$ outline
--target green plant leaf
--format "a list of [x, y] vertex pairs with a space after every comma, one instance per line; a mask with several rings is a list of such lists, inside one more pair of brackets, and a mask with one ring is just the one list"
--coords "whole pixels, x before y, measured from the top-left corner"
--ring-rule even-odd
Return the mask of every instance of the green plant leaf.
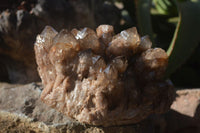
[[145, 35], [149, 35], [153, 45], [153, 48], [155, 43], [152, 42], [154, 41], [153, 37], [153, 33], [151, 19], [150, 11], [152, 0], [136, 0], [136, 9], [138, 25], [140, 33], [140, 34], [144, 36]]
[[157, 10], [160, 14], [163, 14], [171, 16], [177, 16], [177, 9], [175, 0], [153, 0], [154, 3]]
[[169, 56], [169, 64], [166, 73], [166, 77], [169, 77], [172, 73], [176, 71], [176, 69], [182, 65], [190, 56], [194, 50], [198, 45], [200, 42], [200, 0], [189, 0], [187, 1], [181, 2], [177, 2], [179, 14], [179, 19], [174, 35], [173, 39], [170, 45], [168, 51], [167, 49], [167, 53]]

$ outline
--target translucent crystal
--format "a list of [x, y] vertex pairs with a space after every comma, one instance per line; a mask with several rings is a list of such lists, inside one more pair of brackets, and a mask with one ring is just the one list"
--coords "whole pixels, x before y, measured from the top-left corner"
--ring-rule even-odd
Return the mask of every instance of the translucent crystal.
[[112, 54], [116, 56], [124, 55], [129, 56], [132, 54], [130, 53], [135, 53], [138, 46], [139, 46], [140, 42], [140, 38], [135, 27], [128, 29], [120, 32], [120, 34], [117, 34], [117, 35], [113, 37], [112, 41], [111, 41], [107, 50], [108, 55], [109, 54]]
[[118, 77], [118, 72], [116, 68], [116, 67], [111, 64], [110, 64], [105, 68], [104, 73], [105, 73], [107, 78], [110, 80], [117, 79]]
[[81, 52], [79, 55], [79, 61], [78, 61], [79, 63], [77, 69], [77, 73], [79, 78], [83, 78], [88, 76], [89, 72], [90, 65], [91, 67], [93, 64], [93, 55], [91, 51], [83, 51], [85, 52]]
[[[48, 51], [49, 49], [52, 45], [53, 44], [49, 42], [53, 40], [51, 39], [56, 36], [57, 32], [56, 30], [49, 26], [46, 26], [40, 35], [37, 36], [35, 44], [35, 45], [39, 46], [36, 48], [40, 48], [43, 49], [43, 48]], [[44, 45], [42, 44], [45, 43]]]
[[167, 66], [168, 62], [168, 56], [164, 50], [160, 48], [155, 48], [153, 49], [149, 49], [142, 53], [142, 55], [137, 59], [136, 64], [136, 73], [137, 73], [141, 76], [142, 73], [143, 75], [147, 80], [151, 80], [160, 79], [163, 75]]
[[102, 56], [94, 56], [96, 57], [92, 57], [92, 61], [94, 65], [101, 57]]
[[91, 50], [92, 48], [93, 52], [98, 54], [98, 53], [102, 52], [102, 48], [103, 49], [100, 43], [96, 34], [92, 29], [88, 28], [85, 28], [79, 31], [76, 29], [74, 29], [71, 31], [74, 36], [75, 36], [78, 41], [79, 41], [81, 50], [85, 50], [90, 48]]
[[68, 30], [64, 29], [65, 30], [61, 30], [59, 34], [57, 34], [53, 40], [53, 45], [58, 45], [63, 44], [63, 46], [67, 47], [72, 48], [77, 51], [80, 49], [80, 46], [78, 42], [72, 34]]
[[108, 43], [111, 42], [113, 34], [114, 34], [114, 30], [113, 26], [109, 25], [101, 25], [96, 29], [97, 35], [102, 42], [106, 45], [110, 44]]
[[[100, 72], [100, 73], [106, 68], [106, 64], [104, 60], [101, 56], [96, 56], [92, 58], [96, 58], [95, 61], [96, 61], [93, 67], [94, 71], [98, 73]], [[97, 61], [97, 59], [98, 59], [98, 60]]]
[[152, 42], [150, 40], [149, 36], [144, 36], [142, 37], [141, 38], [141, 42], [138, 48], [139, 51], [144, 51], [151, 48], [152, 44]]
[[128, 63], [127, 59], [123, 58], [125, 57], [120, 56], [113, 59], [113, 64], [117, 69], [120, 73], [126, 72], [124, 71], [127, 69]]
[[86, 38], [87, 32], [86, 33], [87, 29], [88, 28], [84, 28], [83, 30], [77, 32], [76, 36], [74, 37], [78, 40], [79, 39], [83, 39], [85, 36]]
[[[50, 61], [48, 56], [49, 50], [52, 46], [53, 45], [52, 42], [53, 37], [55, 37], [57, 33], [58, 32], [51, 27], [50, 26], [46, 26], [40, 35], [37, 36], [34, 48], [35, 50], [36, 57], [36, 61], [39, 66], [38, 69], [40, 77], [42, 78], [43, 84], [45, 84], [45, 85], [53, 79], [55, 78], [55, 70], [53, 66], [54, 65], [51, 65]], [[47, 66], [49, 67], [46, 67]]]
[[125, 40], [128, 40], [129, 36], [128, 32], [126, 31], [121, 31], [120, 33], [121, 37]]
[[80, 30], [74, 29], [70, 32], [67, 30], [63, 30], [58, 33], [50, 27], [46, 27], [44, 31], [37, 37], [35, 45], [34, 44], [39, 73], [45, 88], [40, 96], [43, 102], [70, 117], [87, 124], [108, 126], [115, 125], [129, 124], [136, 123], [142, 120], [152, 113], [162, 113], [169, 109], [174, 97], [171, 83], [164, 81], [162, 77], [165, 71], [168, 61], [168, 57], [165, 51], [159, 48], [151, 49], [151, 41], [146, 37], [140, 38], [135, 27], [125, 30], [114, 36], [113, 26], [108, 25], [101, 25], [96, 30], [96, 32], [88, 28], [84, 28]]
[[[80, 47], [79, 43], [71, 33], [72, 32], [70, 32], [66, 30], [61, 30], [53, 39], [52, 44], [53, 44], [49, 52], [49, 58], [52, 64], [55, 66], [56, 72], [62, 74], [67, 73], [71, 73], [70, 71], [75, 68], [73, 64], [69, 64], [74, 61], [80, 49]], [[67, 62], [67, 64], [64, 68], [64, 66]]]
[[51, 38], [55, 37], [55, 36], [58, 32], [53, 28], [50, 26], [45, 26], [45, 28], [44, 29], [40, 35], [46, 38]]

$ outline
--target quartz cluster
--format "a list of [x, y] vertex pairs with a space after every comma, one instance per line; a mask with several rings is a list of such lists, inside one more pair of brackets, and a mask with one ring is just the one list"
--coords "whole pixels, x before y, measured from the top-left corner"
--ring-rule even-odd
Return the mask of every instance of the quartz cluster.
[[152, 113], [163, 113], [168, 110], [174, 98], [174, 92], [172, 84], [162, 78], [168, 63], [168, 57], [165, 51], [160, 48], [151, 48], [152, 44], [148, 36], [140, 37], [135, 27], [122, 31], [118, 34], [114, 35], [114, 28], [110, 25], [100, 25], [95, 31], [89, 28], [77, 29], [70, 30], [62, 29], [59, 33], [50, 26], [46, 26], [40, 35], [38, 35], [34, 46], [37, 64], [38, 64], [38, 71], [44, 85], [44, 89], [41, 95], [41, 98], [43, 102], [70, 117], [87, 124], [107, 126], [129, 124], [136, 123], [142, 120]]

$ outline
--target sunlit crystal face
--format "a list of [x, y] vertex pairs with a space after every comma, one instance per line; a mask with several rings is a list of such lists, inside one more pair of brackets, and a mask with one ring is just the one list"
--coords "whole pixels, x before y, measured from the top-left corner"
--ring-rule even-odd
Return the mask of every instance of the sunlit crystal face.
[[87, 32], [87, 28], [82, 29], [84, 30], [78, 31], [78, 32], [76, 36], [74, 37], [78, 40], [79, 39], [83, 39], [87, 34], [86, 30]]
[[[35, 45], [35, 50], [38, 67], [38, 71], [44, 85], [44, 89], [41, 95], [41, 98], [45, 103], [72, 118], [74, 118], [81, 122], [96, 125], [101, 125], [105, 126], [127, 124], [139, 122], [153, 112], [163, 112], [168, 109], [172, 101], [173, 97], [169, 95], [173, 93], [172, 85], [162, 79], [164, 73], [168, 62], [168, 57], [164, 50], [157, 48], [151, 48], [152, 43], [147, 36], [140, 38], [140, 37], [135, 27], [123, 31], [118, 34], [114, 35], [114, 28], [110, 25], [100, 25], [95, 31], [89, 28], [84, 28], [79, 30], [75, 29], [71, 31], [66, 30], [62, 30], [58, 33], [51, 27], [47, 26], [41, 34], [37, 38]], [[163, 97], [163, 99], [158, 98]]]

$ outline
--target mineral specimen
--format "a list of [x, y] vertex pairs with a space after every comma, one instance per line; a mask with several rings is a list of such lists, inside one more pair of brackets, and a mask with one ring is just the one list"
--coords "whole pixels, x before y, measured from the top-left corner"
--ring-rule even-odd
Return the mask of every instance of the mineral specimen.
[[152, 113], [163, 113], [168, 110], [174, 98], [174, 92], [172, 84], [168, 81], [165, 81], [162, 77], [165, 71], [168, 61], [168, 57], [164, 50], [160, 48], [151, 48], [151, 42], [147, 36], [140, 38], [135, 27], [125, 30], [115, 36], [113, 26], [107, 25], [101, 25], [97, 28], [96, 32], [89, 28], [77, 29], [73, 29], [72, 31], [62, 30], [59, 33], [49, 26], [47, 26], [40, 35], [38, 35], [35, 44], [35, 49], [36, 59], [38, 66], [38, 71], [44, 85], [44, 89], [41, 95], [41, 98], [43, 102], [70, 117], [87, 124], [107, 126], [115, 125], [130, 124], [138, 122], [142, 120]]

